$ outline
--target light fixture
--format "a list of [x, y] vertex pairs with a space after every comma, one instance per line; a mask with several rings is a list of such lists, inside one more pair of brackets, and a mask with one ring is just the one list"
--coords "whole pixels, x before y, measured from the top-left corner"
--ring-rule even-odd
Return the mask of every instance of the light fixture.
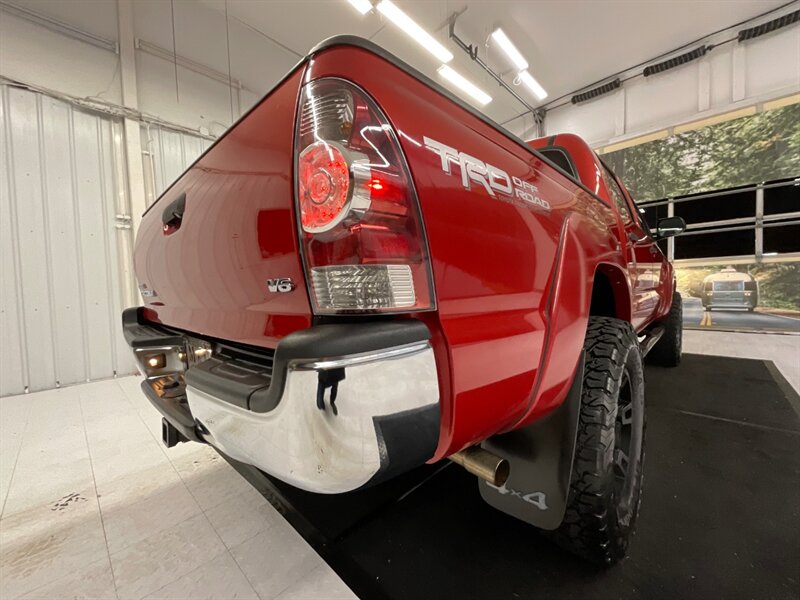
[[443, 64], [438, 71], [443, 77], [465, 92], [480, 104], [485, 105], [491, 101], [492, 97], [451, 68]]
[[547, 97], [547, 93], [544, 89], [528, 71], [521, 71], [519, 74], [519, 78], [522, 83], [531, 90], [538, 100], [542, 100]]
[[369, 12], [373, 8], [372, 3], [368, 0], [347, 0], [359, 13], [363, 15]]
[[521, 83], [528, 87], [538, 100], [542, 100], [547, 97], [547, 93], [544, 89], [528, 71], [528, 63], [501, 28], [497, 28], [492, 34], [492, 38], [506, 54], [518, 71], [518, 76]]
[[378, 11], [391, 21], [408, 35], [415, 40], [438, 59], [444, 63], [450, 62], [453, 58], [453, 54], [449, 51], [432, 36], [399, 8], [394, 3], [389, 0], [381, 0], [377, 7]]
[[522, 55], [513, 44], [500, 27], [491, 34], [493, 39], [500, 47], [519, 71], [525, 71], [528, 67], [528, 63]]

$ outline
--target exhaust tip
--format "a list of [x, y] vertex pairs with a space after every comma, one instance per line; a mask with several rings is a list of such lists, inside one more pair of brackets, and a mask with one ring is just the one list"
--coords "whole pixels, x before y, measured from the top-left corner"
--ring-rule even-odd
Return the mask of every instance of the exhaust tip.
[[506, 459], [492, 453], [478, 446], [472, 446], [456, 453], [450, 456], [449, 459], [465, 468], [466, 470], [487, 482], [496, 487], [502, 487], [508, 479], [510, 472], [510, 464]]
[[497, 464], [495, 471], [494, 480], [492, 484], [497, 487], [502, 487], [506, 482], [510, 474], [510, 466], [509, 461], [503, 458]]

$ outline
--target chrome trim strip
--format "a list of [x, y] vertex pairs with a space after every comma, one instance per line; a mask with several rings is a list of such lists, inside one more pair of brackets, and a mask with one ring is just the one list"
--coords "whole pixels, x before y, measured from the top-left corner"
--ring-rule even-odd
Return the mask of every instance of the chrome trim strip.
[[302, 360], [298, 360], [290, 362], [290, 368], [296, 370], [312, 370], [316, 371], [332, 369], [369, 363], [384, 360], [389, 360], [402, 357], [424, 351], [430, 347], [429, 342], [421, 342], [397, 347], [377, 352], [372, 352], [306, 362]]

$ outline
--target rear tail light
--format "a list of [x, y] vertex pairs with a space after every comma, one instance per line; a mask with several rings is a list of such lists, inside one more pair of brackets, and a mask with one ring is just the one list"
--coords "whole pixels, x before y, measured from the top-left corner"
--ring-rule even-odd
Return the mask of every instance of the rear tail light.
[[306, 271], [315, 313], [325, 314], [421, 311], [434, 308], [430, 263], [421, 217], [411, 178], [395, 134], [386, 117], [366, 93], [348, 82], [337, 79], [321, 79], [305, 85], [301, 94], [295, 146], [295, 176], [301, 240]]

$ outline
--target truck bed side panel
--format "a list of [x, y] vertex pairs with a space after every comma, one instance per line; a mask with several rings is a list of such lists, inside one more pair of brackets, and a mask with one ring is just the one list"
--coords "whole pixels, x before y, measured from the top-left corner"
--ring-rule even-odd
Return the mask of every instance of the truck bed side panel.
[[[335, 75], [359, 84], [375, 98], [398, 132], [419, 197], [430, 246], [438, 306], [437, 316], [445, 345], [436, 356], [446, 353], [450, 367], [450, 398], [443, 398], [442, 433], [437, 458], [513, 425], [534, 408], [532, 396], [539, 371], [549, 318], [548, 301], [564, 219], [575, 211], [599, 219], [599, 239], [611, 250], [607, 230], [615, 224], [611, 211], [529, 151], [396, 66], [362, 49], [336, 46], [317, 55], [309, 67], [309, 79]], [[478, 180], [468, 178], [466, 188], [458, 162], [450, 161], [449, 173], [426, 139], [441, 143], [524, 182], [528, 192], [545, 203], [532, 202], [492, 189], [493, 194]], [[566, 291], [586, 298], [587, 277], [578, 277], [565, 281]], [[571, 342], [571, 352], [577, 358], [583, 336]]]

